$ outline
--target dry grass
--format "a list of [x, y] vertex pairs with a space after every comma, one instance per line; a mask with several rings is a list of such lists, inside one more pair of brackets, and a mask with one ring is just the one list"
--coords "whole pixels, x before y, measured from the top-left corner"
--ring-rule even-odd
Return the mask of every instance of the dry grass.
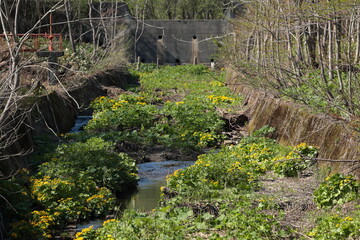
[[296, 230], [297, 234], [301, 235], [306, 238], [308, 238], [305, 233], [315, 226], [315, 221], [317, 217], [324, 214], [328, 214], [334, 211], [341, 214], [345, 215], [356, 210], [360, 203], [360, 200], [347, 203], [332, 209], [319, 209], [316, 205], [313, 199], [313, 192], [320, 184], [328, 173], [323, 170], [317, 169], [314, 165], [312, 169], [304, 173], [299, 178], [278, 177], [272, 172], [268, 172], [261, 180], [262, 187], [258, 193], [259, 197], [263, 195], [268, 196], [274, 200], [276, 205], [284, 212], [284, 216], [281, 222], [284, 226], [288, 226]]
[[310, 171], [297, 178], [280, 177], [275, 177], [274, 173], [270, 172], [261, 179], [262, 187], [258, 193], [260, 195], [265, 195], [269, 196], [274, 200], [278, 207], [284, 211], [284, 217], [281, 224], [297, 229], [300, 232], [304, 232], [312, 227], [314, 223], [309, 218], [309, 213], [317, 209], [313, 199], [313, 193], [320, 183], [319, 176]]

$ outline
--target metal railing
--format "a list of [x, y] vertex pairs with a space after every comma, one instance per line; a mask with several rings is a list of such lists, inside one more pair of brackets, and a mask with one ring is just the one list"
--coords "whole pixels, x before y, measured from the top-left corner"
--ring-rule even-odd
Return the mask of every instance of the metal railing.
[[[63, 51], [63, 42], [62, 35], [60, 34], [48, 34], [44, 33], [46, 34], [29, 34], [27, 37], [26, 41], [22, 45], [20, 51], [25, 52], [51, 51]], [[0, 34], [0, 43], [2, 46], [6, 46], [6, 38], [5, 34]], [[14, 40], [12, 34], [7, 34], [7, 36], [10, 42], [10, 44], [14, 44]], [[18, 34], [17, 36], [20, 38], [25, 36], [25, 34]]]

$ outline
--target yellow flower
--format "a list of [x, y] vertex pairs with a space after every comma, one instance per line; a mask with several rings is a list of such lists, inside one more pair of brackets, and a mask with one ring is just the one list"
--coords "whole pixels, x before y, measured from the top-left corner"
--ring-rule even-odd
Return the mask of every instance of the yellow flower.
[[103, 223], [103, 227], [104, 226], [109, 223], [116, 222], [114, 223], [119, 222], [115, 219], [110, 219], [106, 221]]

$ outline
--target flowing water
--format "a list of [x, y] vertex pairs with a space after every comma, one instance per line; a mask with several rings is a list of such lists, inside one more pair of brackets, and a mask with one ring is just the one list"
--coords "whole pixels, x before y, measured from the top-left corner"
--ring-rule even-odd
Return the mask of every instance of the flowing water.
[[[138, 173], [140, 178], [138, 182], [137, 192], [133, 193], [125, 198], [120, 200], [121, 207], [124, 209], [130, 209], [134, 210], [147, 211], [156, 208], [160, 199], [160, 187], [165, 186], [166, 182], [166, 176], [173, 173], [176, 170], [184, 168], [192, 165], [195, 161], [165, 161], [161, 162], [153, 162], [143, 163], [138, 165], [139, 173]], [[77, 227], [77, 231], [81, 231], [82, 229], [87, 228], [91, 226], [95, 229], [101, 227], [104, 220], [102, 218], [97, 220], [93, 220], [81, 223]], [[75, 126], [71, 129], [70, 133], [77, 132], [81, 131], [82, 127], [91, 119], [91, 116], [79, 116], [76, 120]]]
[[[166, 177], [168, 174], [172, 174], [175, 170], [184, 168], [192, 165], [195, 161], [165, 161], [163, 162], [153, 162], [143, 163], [138, 165], [139, 171], [139, 175], [140, 179], [138, 182], [138, 186], [137, 191], [129, 196], [125, 199], [121, 199], [120, 203], [124, 209], [128, 209], [144, 211], [148, 211], [153, 209], [157, 207], [160, 199], [160, 187], [165, 186], [166, 182]], [[104, 219], [99, 219], [81, 223], [77, 227], [77, 231], [81, 231], [83, 229], [91, 226], [95, 229], [101, 227]]]
[[130, 209], [146, 211], [157, 207], [158, 203], [160, 199], [160, 187], [165, 186], [166, 182], [165, 176], [171, 174], [176, 170], [184, 168], [193, 164], [193, 161], [166, 161], [164, 162], [151, 162], [140, 164], [138, 165], [139, 171], [139, 175], [140, 179], [138, 183], [138, 191], [125, 201], [125, 208]]
[[73, 133], [81, 131], [83, 128], [92, 117], [93, 116], [78, 116], [76, 119], [75, 124], [69, 132], [69, 133]]

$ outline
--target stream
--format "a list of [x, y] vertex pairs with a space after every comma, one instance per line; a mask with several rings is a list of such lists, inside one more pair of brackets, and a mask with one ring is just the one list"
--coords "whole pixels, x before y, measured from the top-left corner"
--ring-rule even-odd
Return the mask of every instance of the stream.
[[[150, 162], [139, 164], [138, 165], [139, 172], [138, 173], [140, 178], [138, 184], [137, 191], [119, 200], [120, 207], [123, 209], [129, 209], [143, 211], [148, 211], [153, 209], [157, 207], [160, 199], [160, 187], [165, 186], [166, 182], [166, 176], [173, 173], [176, 170], [188, 167], [194, 163], [194, 161], [163, 161], [161, 162]], [[89, 221], [83, 222], [77, 225], [76, 231], [82, 231], [82, 229], [87, 228], [91, 226], [95, 229], [101, 227], [105, 219], [96, 219]], [[91, 116], [79, 116], [76, 120], [74, 127], [70, 131], [70, 133], [81, 131], [83, 127], [91, 118]]]
[[[120, 204], [124, 204], [122, 208], [143, 211], [148, 211], [153, 209], [157, 207], [160, 199], [160, 187], [165, 186], [166, 182], [166, 177], [168, 174], [172, 174], [175, 170], [184, 168], [192, 165], [195, 161], [165, 161], [163, 162], [153, 162], [143, 163], [138, 165], [140, 179], [138, 183], [137, 191], [123, 199], [120, 200]], [[106, 221], [103, 219], [94, 220], [83, 222], [77, 225], [77, 231], [82, 231], [82, 229], [87, 228], [91, 226], [95, 229], [101, 227], [103, 222]]]

